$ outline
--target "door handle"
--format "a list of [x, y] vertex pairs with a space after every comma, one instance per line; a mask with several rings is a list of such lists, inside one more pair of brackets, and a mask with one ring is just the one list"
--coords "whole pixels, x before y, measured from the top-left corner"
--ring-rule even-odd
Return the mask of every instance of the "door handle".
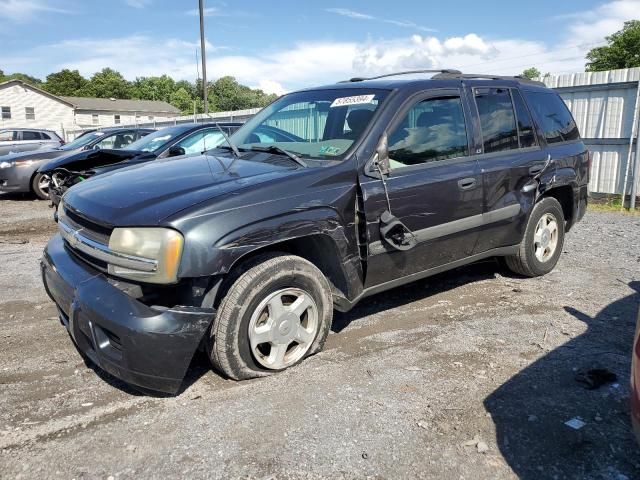
[[476, 179], [471, 177], [469, 178], [465, 178], [458, 181], [458, 185], [461, 190], [469, 190], [475, 187], [476, 185]]

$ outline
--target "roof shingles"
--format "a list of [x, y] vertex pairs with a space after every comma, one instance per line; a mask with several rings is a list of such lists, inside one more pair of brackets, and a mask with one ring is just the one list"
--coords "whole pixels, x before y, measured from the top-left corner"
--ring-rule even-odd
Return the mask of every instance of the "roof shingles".
[[162, 101], [138, 100], [119, 99], [80, 97], [63, 96], [58, 97], [64, 101], [73, 104], [78, 110], [95, 110], [104, 111], [127, 112], [154, 113], [161, 113], [180, 114], [180, 110], [166, 102]]

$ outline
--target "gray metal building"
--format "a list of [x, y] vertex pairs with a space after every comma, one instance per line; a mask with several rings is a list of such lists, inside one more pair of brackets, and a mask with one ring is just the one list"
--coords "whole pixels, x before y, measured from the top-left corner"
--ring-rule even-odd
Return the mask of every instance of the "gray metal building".
[[640, 185], [640, 152], [638, 148], [640, 76], [640, 68], [635, 68], [598, 72], [578, 73], [546, 77], [542, 79], [546, 85], [557, 90], [570, 109], [579, 127], [581, 135], [592, 153], [592, 163], [591, 178], [589, 187], [591, 192], [609, 194], [630, 194], [635, 183], [634, 193], [638, 193]]

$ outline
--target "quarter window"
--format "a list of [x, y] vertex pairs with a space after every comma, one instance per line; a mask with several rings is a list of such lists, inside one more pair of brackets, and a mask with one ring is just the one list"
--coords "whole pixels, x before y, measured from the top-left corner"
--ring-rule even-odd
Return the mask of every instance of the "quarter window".
[[35, 120], [35, 108], [33, 107], [25, 107], [25, 116], [26, 120]]
[[579, 132], [576, 124], [571, 114], [560, 96], [554, 93], [532, 92], [524, 92], [529, 104], [535, 113], [540, 123], [546, 139], [548, 143], [555, 143], [579, 139]]
[[460, 96], [432, 98], [419, 102], [410, 109], [397, 127], [388, 137], [390, 164], [392, 169], [464, 156], [468, 156], [468, 146], [464, 116]]
[[480, 124], [483, 138], [484, 148], [484, 153], [489, 153], [515, 149], [519, 148], [518, 133], [511, 97], [509, 89], [499, 88], [492, 88], [490, 89], [475, 89], [475, 98], [480, 118]]
[[11, 119], [11, 108], [7, 106], [2, 106], [1, 109], [1, 113], [2, 119]]

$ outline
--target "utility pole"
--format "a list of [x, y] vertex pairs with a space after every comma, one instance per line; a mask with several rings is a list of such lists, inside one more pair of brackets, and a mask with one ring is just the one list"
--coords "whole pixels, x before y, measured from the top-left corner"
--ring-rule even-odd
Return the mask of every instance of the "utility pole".
[[208, 116], [208, 103], [207, 92], [206, 61], [205, 44], [204, 21], [204, 0], [199, 0], [199, 7], [200, 29], [201, 48], [202, 66], [203, 97], [204, 105], [204, 112], [205, 116]]

